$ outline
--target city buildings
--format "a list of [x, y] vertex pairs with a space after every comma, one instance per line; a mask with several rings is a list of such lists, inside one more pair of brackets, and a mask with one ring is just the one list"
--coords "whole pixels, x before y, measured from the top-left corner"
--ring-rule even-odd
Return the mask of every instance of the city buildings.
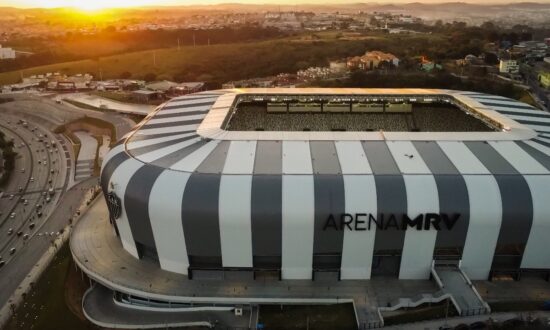
[[519, 65], [516, 60], [500, 60], [499, 67], [499, 72], [502, 73], [515, 74], [519, 73]]
[[399, 59], [394, 55], [389, 53], [385, 53], [380, 51], [371, 51], [366, 53], [362, 56], [358, 56], [350, 58], [347, 61], [348, 68], [352, 69], [371, 70], [378, 68], [382, 64], [398, 67], [399, 63]]
[[15, 59], [16, 57], [15, 49], [9, 48], [2, 47], [0, 44], [0, 60], [9, 59]]

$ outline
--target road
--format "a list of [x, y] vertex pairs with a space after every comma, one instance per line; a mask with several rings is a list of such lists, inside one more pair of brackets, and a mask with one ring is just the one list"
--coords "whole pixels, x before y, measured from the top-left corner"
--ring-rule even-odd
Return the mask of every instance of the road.
[[0, 104], [0, 113], [8, 113], [22, 117], [25, 119], [41, 122], [50, 130], [62, 124], [85, 116], [97, 118], [112, 123], [116, 130], [117, 140], [121, 138], [124, 134], [131, 130], [136, 123], [125, 115], [112, 112], [104, 112], [80, 108], [65, 102], [60, 104], [49, 98], [31, 94], [2, 94], [15, 100], [15, 102]]
[[[58, 138], [36, 123], [30, 122], [25, 126], [17, 123], [21, 120], [11, 115], [3, 115], [0, 121], [0, 129], [5, 132], [7, 137], [14, 140], [15, 150], [21, 155], [16, 158], [16, 165], [10, 180], [4, 190], [4, 195], [0, 201], [0, 210], [5, 210], [0, 217], [0, 255], [4, 264], [1, 269], [9, 267], [10, 262], [24, 245], [37, 234], [38, 230], [55, 207], [61, 193], [65, 188], [67, 177], [67, 160], [68, 156]], [[51, 141], [55, 141], [56, 148], [52, 146]]]
[[[55, 128], [64, 123], [86, 116], [95, 117], [115, 124], [117, 139], [121, 137], [136, 124], [127, 117], [116, 113], [107, 113], [83, 109], [64, 104], [59, 104], [50, 99], [30, 94], [15, 94], [8, 96], [15, 98], [14, 102], [0, 104], [0, 128], [6, 135], [9, 140], [13, 138], [17, 154], [15, 168], [7, 185], [1, 188], [4, 193], [0, 201], [0, 258], [0, 294], [0, 306], [4, 305], [22, 280], [36, 264], [61, 229], [65, 227], [74, 216], [84, 197], [89, 190], [98, 184], [98, 178], [92, 177], [72, 186], [71, 174], [74, 161], [72, 147], [63, 136], [52, 133]], [[50, 187], [54, 192], [52, 196], [49, 191]], [[51, 142], [55, 140], [55, 148]], [[11, 254], [11, 248], [16, 250]], [[38, 210], [43, 214], [38, 215]]]

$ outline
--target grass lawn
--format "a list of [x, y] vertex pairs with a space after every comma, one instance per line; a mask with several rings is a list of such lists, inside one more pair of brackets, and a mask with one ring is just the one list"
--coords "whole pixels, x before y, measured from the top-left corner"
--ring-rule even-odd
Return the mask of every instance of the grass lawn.
[[304, 306], [290, 305], [278, 306], [272, 305], [262, 305], [260, 309], [260, 314], [259, 323], [264, 324], [265, 329], [271, 329], [275, 330], [279, 329], [292, 330], [304, 329], [315, 330], [350, 330], [357, 329], [357, 325], [355, 315], [352, 304], [337, 304], [333, 305]]

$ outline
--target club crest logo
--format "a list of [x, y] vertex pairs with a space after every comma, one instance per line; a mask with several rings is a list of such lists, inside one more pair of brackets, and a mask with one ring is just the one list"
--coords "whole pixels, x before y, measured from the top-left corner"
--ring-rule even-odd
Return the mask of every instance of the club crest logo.
[[119, 218], [121, 214], [121, 202], [120, 198], [112, 191], [108, 193], [107, 192], [106, 197], [107, 204], [109, 211], [110, 215], [113, 220]]

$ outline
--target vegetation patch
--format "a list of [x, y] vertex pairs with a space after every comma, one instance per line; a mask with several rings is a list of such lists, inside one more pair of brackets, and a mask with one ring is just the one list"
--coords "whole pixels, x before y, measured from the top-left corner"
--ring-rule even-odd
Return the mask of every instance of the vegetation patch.
[[318, 305], [307, 306], [293, 305], [262, 305], [260, 309], [259, 323], [263, 324], [265, 329], [275, 329], [296, 330], [300, 329], [319, 330], [338, 330], [343, 329], [350, 330], [357, 329], [357, 323], [353, 306], [350, 302], [350, 304]]
[[0, 131], [0, 156], [1, 154], [0, 161], [0, 187], [7, 183], [15, 166], [15, 160], [17, 153], [13, 150], [14, 146], [13, 141], [7, 141], [4, 133]]
[[[71, 272], [76, 273], [72, 264], [68, 244], [64, 244], [60, 249], [57, 255], [39, 279], [34, 285], [19, 308], [15, 310], [15, 315], [6, 326], [4, 330], [27, 329], [56, 330], [61, 329], [80, 329], [85, 330], [98, 328], [89, 322], [74, 314], [75, 306], [68, 307], [66, 299], [67, 295], [74, 296], [79, 295], [81, 297], [86, 286], [77, 274], [71, 274]], [[66, 283], [72, 284], [70, 289], [79, 291], [66, 293]], [[75, 301], [73, 297], [71, 301]]]

